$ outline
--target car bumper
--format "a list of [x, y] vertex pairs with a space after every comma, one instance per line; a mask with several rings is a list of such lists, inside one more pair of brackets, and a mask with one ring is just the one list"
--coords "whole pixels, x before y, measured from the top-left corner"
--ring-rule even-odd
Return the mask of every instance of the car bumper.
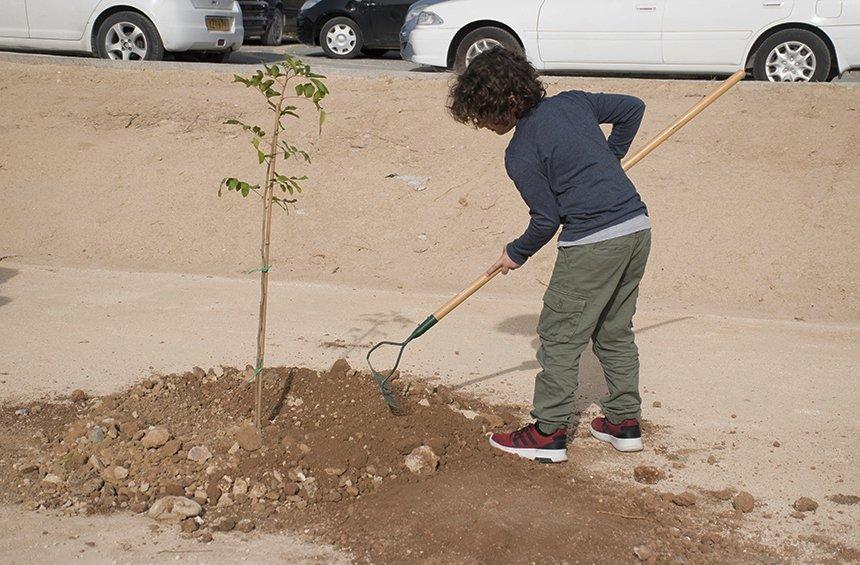
[[[244, 28], [241, 12], [236, 4], [231, 10], [215, 10], [175, 7], [163, 16], [162, 21], [155, 22], [167, 51], [234, 51], [241, 47], [244, 36]], [[206, 17], [218, 17], [227, 18], [229, 22], [229, 31], [209, 31], [206, 27]]]
[[300, 42], [307, 45], [316, 45], [315, 28], [315, 21], [300, 12], [296, 20], [297, 30], [297, 37]]
[[432, 27], [417, 27], [405, 34], [401, 34], [401, 53], [403, 58], [417, 64], [441, 67], [448, 67], [448, 49], [457, 30]]

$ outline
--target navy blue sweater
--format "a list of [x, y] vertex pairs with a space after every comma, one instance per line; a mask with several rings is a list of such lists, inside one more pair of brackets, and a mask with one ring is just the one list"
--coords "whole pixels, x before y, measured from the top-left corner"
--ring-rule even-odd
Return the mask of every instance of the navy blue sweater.
[[[571, 242], [648, 212], [633, 184], [621, 168], [620, 161], [626, 154], [637, 132], [646, 107], [639, 98], [623, 95], [569, 91], [545, 99], [519, 120], [505, 155], [506, 170], [529, 208], [531, 219], [525, 233], [506, 247], [509, 257], [520, 265], [548, 242], [563, 224], [560, 240]], [[603, 123], [613, 124], [608, 140], [599, 126]]]

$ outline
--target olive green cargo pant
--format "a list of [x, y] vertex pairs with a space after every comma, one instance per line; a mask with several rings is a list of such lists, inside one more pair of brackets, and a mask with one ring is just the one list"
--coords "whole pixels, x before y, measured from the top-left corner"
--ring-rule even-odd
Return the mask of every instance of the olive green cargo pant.
[[578, 380], [580, 357], [589, 341], [593, 341], [593, 349], [603, 368], [609, 394], [600, 401], [605, 416], [613, 423], [620, 423], [624, 419], [640, 417], [641, 400], [638, 389], [639, 361], [632, 328], [632, 319], [635, 313], [639, 284], [643, 276], [650, 249], [651, 231], [643, 230], [632, 234], [592, 244], [559, 248], [557, 261], [546, 293], [537, 329], [541, 344], [536, 356], [543, 370], [536, 377], [532, 415], [545, 433], [570, 423]]

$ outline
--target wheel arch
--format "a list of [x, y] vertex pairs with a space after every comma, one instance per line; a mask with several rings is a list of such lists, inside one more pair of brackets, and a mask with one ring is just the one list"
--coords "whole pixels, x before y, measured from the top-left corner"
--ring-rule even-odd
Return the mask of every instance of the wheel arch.
[[90, 49], [94, 54], [96, 50], [96, 41], [99, 29], [105, 19], [119, 12], [134, 12], [146, 18], [157, 28], [152, 17], [140, 9], [129, 5], [119, 4], [107, 7], [100, 12], [93, 20], [89, 35]]
[[517, 32], [511, 27], [497, 20], [479, 20], [470, 23], [459, 30], [451, 41], [447, 52], [446, 61], [448, 68], [452, 68], [454, 64], [457, 51], [460, 43], [467, 34], [481, 27], [495, 27], [503, 30], [511, 34], [516, 40], [520, 44], [521, 48], [525, 49], [524, 43]]
[[772, 27], [760, 33], [749, 50], [745, 63], [745, 69], [753, 69], [757, 53], [763, 42], [776, 33], [786, 30], [795, 29], [800, 29], [811, 32], [820, 38], [824, 42], [827, 47], [831, 57], [831, 73], [838, 68], [837, 53], [834, 44], [828, 35], [820, 28], [807, 23], [795, 22], [786, 22]]

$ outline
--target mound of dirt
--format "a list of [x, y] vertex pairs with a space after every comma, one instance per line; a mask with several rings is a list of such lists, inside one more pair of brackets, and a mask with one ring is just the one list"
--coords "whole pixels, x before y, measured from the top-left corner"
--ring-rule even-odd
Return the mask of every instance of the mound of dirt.
[[680, 508], [651, 490], [623, 487], [579, 472], [575, 465], [541, 466], [493, 451], [484, 437], [490, 426], [517, 425], [515, 415], [416, 380], [394, 383], [408, 414], [392, 416], [369, 376], [340, 361], [326, 373], [300, 368], [276, 368], [263, 371], [266, 424], [260, 433], [250, 425], [254, 394], [244, 371], [231, 368], [152, 377], [123, 392], [99, 398], [75, 397], [21, 407], [5, 406], [0, 417], [0, 500], [37, 508], [55, 508], [74, 515], [125, 510], [147, 514], [205, 542], [230, 530], [301, 531], [348, 551], [360, 561], [390, 562], [408, 559], [477, 562], [556, 562], [573, 560], [606, 562], [688, 560], [748, 561], [768, 553], [736, 536], [737, 518], [722, 514], [703, 517], [704, 507]]

